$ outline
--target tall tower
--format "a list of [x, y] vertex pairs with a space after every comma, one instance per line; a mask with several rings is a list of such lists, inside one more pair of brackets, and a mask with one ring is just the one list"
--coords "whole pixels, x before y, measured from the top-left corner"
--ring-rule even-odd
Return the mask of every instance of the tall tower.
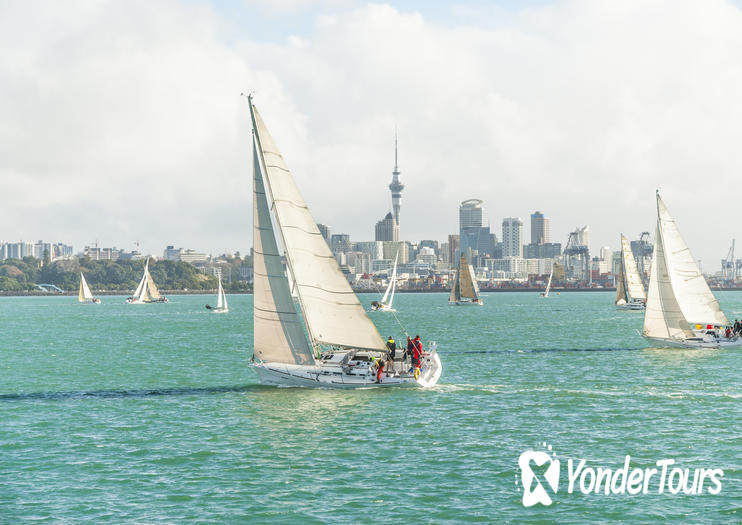
[[397, 154], [397, 139], [396, 128], [395, 131], [395, 161], [393, 173], [393, 179], [389, 187], [392, 194], [393, 215], [398, 227], [399, 225], [400, 219], [399, 219], [401, 203], [401, 193], [404, 188], [404, 186], [399, 180], [400, 173], [398, 169]]

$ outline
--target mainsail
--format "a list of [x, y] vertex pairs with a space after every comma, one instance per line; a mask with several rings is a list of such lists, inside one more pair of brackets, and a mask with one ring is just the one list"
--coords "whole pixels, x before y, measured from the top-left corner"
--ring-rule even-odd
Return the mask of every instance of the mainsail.
[[616, 295], [615, 304], [620, 306], [625, 304], [628, 302], [628, 298], [625, 283], [625, 276], [623, 258], [622, 258], [618, 266], [618, 273], [616, 281]]
[[694, 337], [689, 323], [724, 325], [729, 324], [715, 298], [709, 289], [675, 223], [657, 192], [657, 202], [658, 218], [656, 230], [656, 238], [652, 262], [643, 334], [649, 337], [679, 339]]
[[93, 299], [93, 295], [87, 283], [83, 273], [81, 271], [81, 278], [78, 299], [79, 302], [85, 302]]
[[[384, 350], [384, 342], [375, 326], [368, 317], [329, 249], [263, 121], [254, 105], [250, 102], [256, 148], [256, 171], [262, 171], [270, 197], [271, 207], [285, 250], [287, 266], [293, 278], [306, 326], [313, 344], [321, 343], [349, 348]], [[262, 228], [270, 227], [268, 209], [257, 224]], [[255, 175], [256, 202], [263, 198], [268, 203], [268, 194], [258, 195], [258, 174]], [[283, 306], [274, 305], [277, 312], [289, 312], [288, 302]], [[278, 278], [279, 272], [274, 269], [264, 274]], [[266, 240], [261, 230], [256, 232], [256, 237]], [[287, 280], [281, 269], [280, 280]], [[262, 250], [267, 252], [267, 247], [263, 245]]]
[[647, 298], [641, 278], [628, 240], [622, 233], [621, 238], [622, 251], [621, 254], [621, 264], [622, 268], [625, 292], [627, 296], [625, 301], [639, 300], [643, 301]]
[[477, 301], [479, 294], [479, 289], [475, 277], [473, 267], [469, 264], [465, 255], [461, 253], [459, 265], [454, 282], [449, 300], [450, 301], [472, 300]]
[[226, 298], [224, 295], [223, 287], [222, 286], [221, 277], [219, 277], [218, 284], [217, 310], [218, 309], [222, 309], [220, 308], [226, 307]]
[[[395, 257], [392, 273], [389, 284], [382, 298], [381, 303], [384, 305], [391, 307], [393, 302], [394, 294], [396, 287], [396, 273], [397, 269], [398, 253]], [[387, 299], [390, 301], [387, 304]]]

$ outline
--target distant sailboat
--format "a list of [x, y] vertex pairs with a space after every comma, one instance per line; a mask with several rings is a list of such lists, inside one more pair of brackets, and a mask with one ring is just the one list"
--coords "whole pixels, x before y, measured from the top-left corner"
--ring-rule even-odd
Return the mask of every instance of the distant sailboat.
[[210, 306], [211, 305], [206, 305], [206, 308], [213, 311], [215, 313], [226, 313], [229, 311], [226, 296], [223, 289], [222, 285], [221, 276], [219, 276], [218, 281], [217, 304], [215, 308]]
[[624, 310], [641, 310], [645, 308], [647, 297], [629, 242], [623, 234], [621, 236], [621, 255], [616, 285], [616, 295], [615, 304], [617, 309]]
[[390, 281], [382, 298], [381, 302], [375, 301], [372, 304], [372, 311], [397, 311], [392, 307], [396, 285], [396, 278], [398, 254], [396, 254]]
[[541, 296], [547, 298], [549, 297], [549, 294], [553, 276], [553, 265], [550, 273], [545, 291], [541, 293]]
[[81, 271], [81, 276], [78, 297], [78, 302], [83, 303], [87, 303], [100, 304], [101, 300], [94, 297], [87, 283], [83, 273]]
[[167, 298], [161, 295], [157, 287], [152, 278], [148, 268], [149, 259], [147, 259], [145, 264], [144, 273], [135, 292], [131, 297], [127, 298], [126, 303], [131, 304], [161, 303], [168, 302]]
[[679, 231], [676, 223], [657, 192], [656, 196], [658, 217], [656, 231], [656, 238], [651, 266], [649, 288], [642, 335], [653, 345], [657, 347], [707, 348], [742, 346], [742, 338], [721, 336], [718, 332], [729, 326], [729, 322], [707, 284]]
[[479, 297], [479, 290], [472, 265], [469, 264], [465, 255], [461, 254], [459, 265], [454, 281], [449, 299], [449, 304], [456, 305], [482, 305], [483, 301]]
[[[254, 368], [262, 382], [275, 385], [341, 388], [403, 386], [431, 386], [437, 383], [443, 369], [434, 344], [424, 353], [418, 368], [396, 361], [381, 368], [378, 361], [388, 359], [385, 343], [356, 296], [329, 249], [263, 121], [249, 95], [248, 99], [253, 126], [254, 190], [253, 208], [254, 256]], [[276, 231], [280, 237], [283, 250], [279, 252]], [[296, 292], [298, 312], [292, 297], [292, 289]], [[285, 269], [281, 259], [285, 253]]]

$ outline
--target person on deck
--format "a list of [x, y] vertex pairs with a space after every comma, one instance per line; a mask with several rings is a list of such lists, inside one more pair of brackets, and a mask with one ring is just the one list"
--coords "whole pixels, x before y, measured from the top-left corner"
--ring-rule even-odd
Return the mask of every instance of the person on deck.
[[385, 363], [384, 363], [383, 359], [378, 359], [377, 363], [376, 383], [381, 383], [381, 376], [384, 369], [384, 367]]
[[414, 344], [412, 338], [409, 336], [407, 336], [407, 343], [406, 350], [403, 357], [403, 361], [407, 362], [406, 361], [409, 356], [409, 358], [411, 363], [413, 362], [412, 355], [413, 357]]
[[421, 340], [419, 335], [417, 335], [413, 341], [413, 355], [412, 353], [413, 361], [413, 368], [420, 368], [421, 361], [423, 356], [423, 348]]

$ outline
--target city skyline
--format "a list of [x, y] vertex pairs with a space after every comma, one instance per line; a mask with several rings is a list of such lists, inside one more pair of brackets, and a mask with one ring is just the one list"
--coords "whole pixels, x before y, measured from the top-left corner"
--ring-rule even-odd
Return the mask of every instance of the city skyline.
[[[404, 176], [403, 240], [444, 239], [456, 231], [458, 202], [475, 197], [486, 201], [494, 234], [502, 217], [524, 217], [538, 209], [551, 217], [551, 242], [563, 243], [575, 226], [591, 224], [593, 250], [606, 245], [616, 249], [621, 232], [633, 238], [654, 228], [654, 190], [659, 186], [696, 259], [714, 268], [737, 236], [734, 197], [701, 188], [703, 180], [713, 180], [713, 188], [734, 187], [742, 164], [733, 138], [741, 120], [736, 94], [742, 86], [742, 68], [733, 51], [742, 41], [742, 18], [738, 2], [655, 2], [639, 5], [560, 2], [462, 2], [452, 6], [415, 2], [368, 4], [351, 0], [336, 2], [198, 2], [158, 4], [5, 4], [0, 8], [2, 97], [5, 107], [0, 148], [1, 239], [62, 239], [76, 246], [100, 244], [153, 252], [166, 244], [191, 245], [209, 253], [247, 251], [251, 245], [250, 132], [245, 101], [238, 93], [254, 91], [289, 166], [317, 221], [362, 240], [373, 239], [373, 224], [389, 210], [389, 154], [395, 123], [402, 132]], [[715, 207], [699, 195], [714, 192]]]

